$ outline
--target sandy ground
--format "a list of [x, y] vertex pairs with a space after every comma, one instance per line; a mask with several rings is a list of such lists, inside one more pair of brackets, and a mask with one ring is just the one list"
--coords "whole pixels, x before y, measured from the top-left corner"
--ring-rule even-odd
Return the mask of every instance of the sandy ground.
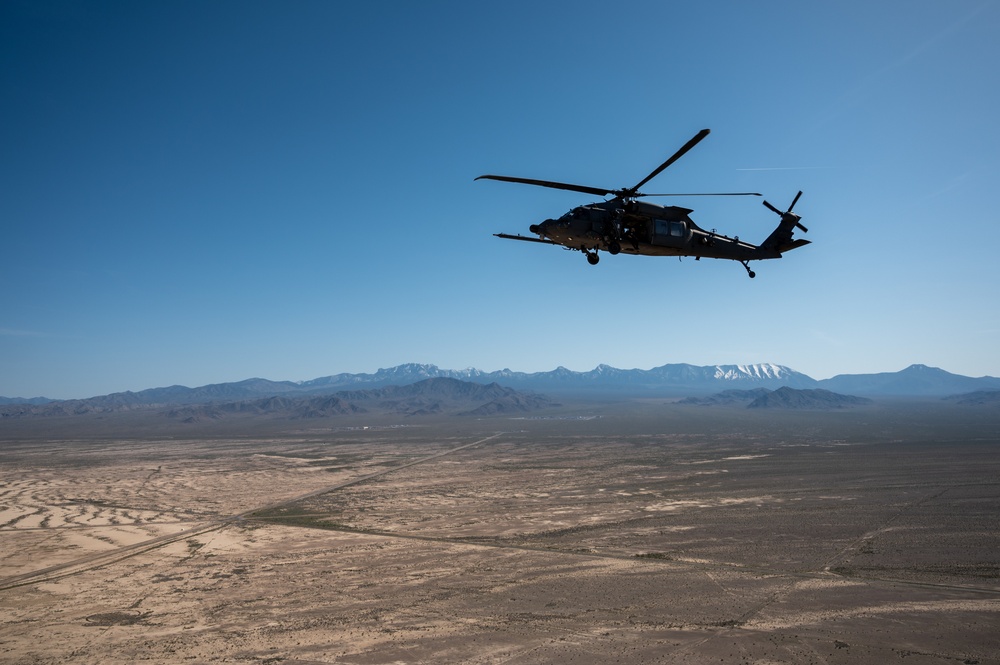
[[0, 663], [418, 663], [423, 662], [514, 663], [999, 663], [1000, 656], [1000, 442], [989, 432], [952, 441], [879, 439], [870, 443], [819, 431], [795, 438], [755, 430], [732, 436], [657, 434], [655, 418], [646, 432], [626, 434], [611, 419], [564, 424], [517, 422], [510, 432], [493, 436], [503, 420], [411, 432], [231, 440], [3, 442], [0, 470]]

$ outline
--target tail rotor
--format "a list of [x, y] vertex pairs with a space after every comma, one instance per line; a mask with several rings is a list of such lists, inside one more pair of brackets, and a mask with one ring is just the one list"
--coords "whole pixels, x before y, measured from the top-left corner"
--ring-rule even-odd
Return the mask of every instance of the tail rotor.
[[793, 209], [803, 192], [799, 191], [786, 211], [782, 212], [764, 199], [763, 205], [781, 217], [783, 222], [787, 220], [793, 223], [795, 227], [799, 228], [804, 232], [808, 232], [808, 229], [803, 225], [800, 222], [801, 217], [792, 213]]

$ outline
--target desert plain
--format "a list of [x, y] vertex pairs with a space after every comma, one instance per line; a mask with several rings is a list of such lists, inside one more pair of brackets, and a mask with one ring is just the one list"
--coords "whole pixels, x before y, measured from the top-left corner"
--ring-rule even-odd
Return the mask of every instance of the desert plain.
[[398, 418], [354, 416], [321, 420], [170, 424], [75, 418], [60, 421], [0, 423], [0, 663], [508, 663], [890, 663], [923, 664], [1000, 663], [1000, 413], [993, 407], [963, 407], [936, 401], [885, 402], [846, 410], [795, 412], [696, 407], [655, 399], [575, 402], [527, 416]]

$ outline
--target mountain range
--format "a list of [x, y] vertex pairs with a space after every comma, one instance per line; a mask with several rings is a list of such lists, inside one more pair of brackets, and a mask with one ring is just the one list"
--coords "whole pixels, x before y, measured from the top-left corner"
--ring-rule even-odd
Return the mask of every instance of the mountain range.
[[241, 389], [208, 391], [213, 395], [226, 395], [216, 399], [183, 402], [183, 391], [171, 390], [159, 398], [176, 401], [152, 402], [146, 401], [153, 392], [123, 393], [81, 400], [52, 401], [45, 404], [12, 404], [0, 407], [0, 419], [15, 419], [23, 417], [55, 417], [114, 414], [133, 411], [153, 412], [175, 421], [186, 422], [254, 417], [296, 419], [309, 419], [361, 414], [389, 414], [407, 416], [435, 415], [484, 416], [525, 412], [558, 405], [545, 396], [524, 394], [496, 383], [482, 384], [437, 376], [406, 385], [396, 385], [379, 388], [346, 390], [323, 395], [295, 394], [290, 393], [245, 399], [232, 397]]
[[271, 415], [296, 419], [318, 418], [376, 412], [407, 416], [447, 414], [470, 416], [482, 416], [530, 411], [556, 405], [546, 397], [523, 394], [495, 383], [481, 384], [462, 381], [457, 379], [438, 377], [400, 386], [394, 385], [381, 388], [344, 391], [317, 397], [282, 396], [243, 401], [187, 405], [181, 405], [167, 412], [167, 416], [189, 422], [206, 419], [218, 419], [232, 414]]
[[[276, 397], [314, 397], [354, 390], [365, 390], [411, 385], [428, 379], [447, 378], [478, 384], [496, 384], [517, 390], [562, 395], [679, 396], [706, 395], [728, 389], [747, 390], [757, 388], [823, 389], [839, 393], [869, 396], [909, 396], [938, 397], [982, 391], [1000, 391], [1000, 378], [986, 376], [977, 378], [953, 374], [941, 369], [916, 364], [898, 372], [854, 375], [845, 374], [822, 380], [817, 380], [782, 365], [770, 364], [697, 366], [688, 364], [668, 364], [647, 370], [635, 369], [624, 370], [601, 364], [589, 372], [577, 372], [560, 367], [548, 372], [527, 373], [505, 370], [486, 372], [476, 369], [455, 370], [441, 369], [434, 365], [410, 363], [369, 373], [344, 373], [298, 382], [253, 378], [237, 382], [214, 384], [193, 388], [178, 385], [132, 392], [122, 392], [70, 402], [86, 401], [93, 406], [124, 410], [152, 405], [183, 405], [233, 402]], [[55, 400], [36, 398], [29, 400], [0, 398], [0, 404], [36, 407]]]

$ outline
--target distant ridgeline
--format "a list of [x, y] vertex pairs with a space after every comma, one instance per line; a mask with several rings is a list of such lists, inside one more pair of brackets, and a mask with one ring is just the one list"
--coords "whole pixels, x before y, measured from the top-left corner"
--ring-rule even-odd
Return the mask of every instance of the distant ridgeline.
[[287, 385], [290, 389], [308, 391], [409, 384], [427, 378], [445, 377], [480, 383], [494, 382], [517, 389], [562, 394], [585, 392], [642, 395], [650, 394], [680, 396], [712, 393], [727, 389], [778, 388], [822, 389], [841, 393], [874, 396], [945, 396], [983, 390], [1000, 390], [1000, 378], [990, 377], [972, 378], [921, 365], [913, 365], [899, 372], [874, 374], [842, 375], [819, 381], [784, 365], [766, 364], [697, 366], [688, 364], [669, 364], [647, 370], [635, 369], [624, 370], [602, 364], [587, 372], [578, 372], [559, 367], [552, 371], [533, 373], [516, 372], [508, 369], [487, 373], [477, 369], [445, 370], [432, 365], [406, 364], [369, 374], [340, 374]]
[[[510, 413], [515, 414], [559, 405], [547, 397], [526, 394], [493, 383], [486, 385], [447, 378], [433, 378], [402, 386], [344, 391], [324, 395], [292, 394], [244, 399], [228, 399], [220, 397], [209, 401], [202, 399], [192, 402], [169, 401], [155, 402], [146, 401], [154, 391], [139, 393], [121, 393], [82, 400], [55, 401], [39, 405], [19, 404], [0, 407], [0, 418], [39, 417], [59, 417], [157, 410], [169, 419], [185, 422], [251, 417], [306, 419], [362, 414], [415, 416], [436, 414], [466, 416], [484, 416]], [[168, 399], [181, 399], [181, 394], [172, 389]]]
[[[196, 387], [174, 386], [74, 400], [0, 398], [0, 418], [118, 412], [160, 406], [187, 406], [187, 411], [175, 410], [174, 417], [209, 418], [238, 413], [297, 413], [302, 417], [345, 414], [370, 409], [385, 411], [389, 402], [396, 400], [403, 412], [454, 413], [525, 411], [545, 406], [545, 401], [536, 394], [690, 397], [711, 395], [715, 403], [761, 400], [758, 408], [784, 403], [784, 408], [794, 408], [794, 402], [812, 403], [816, 409], [821, 402], [848, 404], [842, 399], [852, 395], [941, 397], [981, 393], [962, 404], [993, 404], [993, 393], [1000, 390], [1000, 379], [993, 377], [972, 378], [917, 364], [895, 373], [840, 375], [820, 381], [777, 364], [695, 366], [686, 364], [668, 364], [648, 370], [622, 370], [603, 364], [588, 372], [577, 372], [561, 367], [548, 372], [528, 373], [509, 371], [443, 370], [433, 365], [406, 364], [369, 374], [341, 374], [298, 382], [255, 379]], [[747, 400], [724, 391], [760, 391]], [[210, 409], [194, 409], [194, 405], [215, 405]], [[790, 393], [782, 388], [815, 393]], [[477, 393], [486, 388], [494, 394]]]
[[728, 390], [706, 397], [690, 397], [682, 400], [678, 403], [704, 406], [744, 406], [751, 409], [839, 409], [869, 404], [873, 401], [867, 398], [841, 394], [822, 389], [797, 389], [783, 387], [773, 391], [763, 388], [748, 390]]

